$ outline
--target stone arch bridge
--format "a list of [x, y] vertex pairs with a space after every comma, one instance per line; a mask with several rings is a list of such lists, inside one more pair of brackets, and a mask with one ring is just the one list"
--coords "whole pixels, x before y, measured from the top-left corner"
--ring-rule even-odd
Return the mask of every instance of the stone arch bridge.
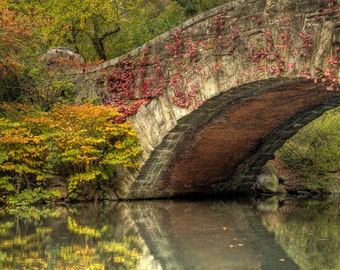
[[[95, 92], [112, 100], [119, 95], [144, 102], [137, 113], [127, 118], [139, 135], [143, 153], [139, 159], [139, 169], [119, 168], [114, 191], [118, 197], [124, 199], [158, 198], [188, 195], [225, 194], [232, 192], [248, 193], [262, 167], [284, 143], [302, 127], [328, 110], [340, 105], [339, 76], [340, 25], [338, 1], [322, 0], [232, 0], [226, 4], [199, 15], [124, 56], [104, 63], [90, 73], [85, 74]], [[109, 74], [109, 79], [107, 83], [102, 79]]]

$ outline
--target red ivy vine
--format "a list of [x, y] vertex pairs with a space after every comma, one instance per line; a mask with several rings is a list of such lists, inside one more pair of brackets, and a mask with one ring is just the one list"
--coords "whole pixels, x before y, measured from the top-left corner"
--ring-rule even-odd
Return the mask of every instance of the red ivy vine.
[[[307, 59], [310, 55], [314, 45], [313, 35], [306, 30], [296, 33], [288, 34], [286, 30], [273, 34], [271, 29], [265, 29], [262, 34], [262, 40], [258, 43], [250, 43], [247, 36], [243, 36], [240, 28], [231, 22], [227, 27], [224, 13], [216, 14], [210, 29], [211, 38], [207, 36], [205, 40], [198, 40], [187, 36], [185, 29], [174, 30], [170, 39], [164, 46], [162, 58], [152, 58], [146, 49], [140, 59], [121, 59], [114, 67], [110, 68], [107, 78], [108, 86], [108, 94], [102, 98], [104, 103], [119, 107], [120, 116], [115, 118], [115, 122], [124, 122], [127, 116], [136, 114], [141, 106], [148, 103], [154, 98], [162, 94], [164, 90], [168, 89], [169, 99], [173, 104], [185, 108], [195, 108], [201, 104], [198, 95], [200, 85], [193, 81], [193, 77], [202, 77], [213, 76], [223, 68], [223, 64], [212, 64], [209, 68], [202, 66], [201, 58], [214, 56], [207, 48], [213, 39], [215, 56], [224, 55], [233, 55], [236, 51], [244, 57], [251, 68], [247, 70], [242, 71], [241, 75], [250, 81], [256, 76], [268, 73], [279, 77], [283, 72], [293, 72], [297, 69], [295, 61], [296, 57]], [[339, 54], [340, 48], [337, 47], [332, 57], [328, 59], [328, 68], [321, 73], [316, 81], [328, 83], [328, 90], [338, 89], [340, 82], [336, 75], [340, 62]], [[339, 8], [335, 0], [319, 0], [320, 9], [313, 19], [315, 23], [322, 22], [321, 16], [333, 16]], [[290, 15], [285, 17], [281, 17], [279, 29], [285, 29], [295, 24], [303, 24], [301, 16]], [[313, 78], [310, 68], [300, 68], [300, 72], [295, 75], [299, 77]], [[250, 18], [250, 23], [261, 25], [264, 19], [260, 17], [254, 16]]]

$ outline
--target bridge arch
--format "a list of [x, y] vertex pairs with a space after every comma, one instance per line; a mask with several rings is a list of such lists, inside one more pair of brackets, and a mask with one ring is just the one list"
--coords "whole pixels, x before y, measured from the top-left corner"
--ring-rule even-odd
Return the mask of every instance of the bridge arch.
[[129, 199], [180, 196], [186, 194], [226, 193], [236, 191], [247, 192], [259, 170], [278, 148], [300, 128], [329, 109], [339, 106], [340, 40], [339, 6], [338, 1], [287, 0], [278, 2], [266, 0], [240, 0], [233, 1], [199, 15], [124, 56], [104, 63], [94, 70], [94, 74], [110, 73], [109, 87], [114, 85], [113, 91], [106, 93], [109, 97], [125, 90], [136, 99], [148, 100], [135, 115], [128, 118], [139, 135], [143, 153], [139, 159], [140, 167], [134, 170], [119, 167], [115, 185], [118, 197]]
[[245, 84], [223, 93], [208, 100], [196, 110], [181, 118], [173, 129], [164, 137], [162, 141], [153, 151], [141, 169], [136, 179], [130, 187], [128, 198], [149, 198], [215, 194], [220, 195], [234, 193], [249, 193], [262, 167], [270, 160], [274, 158], [274, 152], [278, 149], [301, 128], [327, 111], [340, 105], [340, 93], [326, 91], [325, 86], [316, 85], [313, 81], [304, 79], [271, 79]]

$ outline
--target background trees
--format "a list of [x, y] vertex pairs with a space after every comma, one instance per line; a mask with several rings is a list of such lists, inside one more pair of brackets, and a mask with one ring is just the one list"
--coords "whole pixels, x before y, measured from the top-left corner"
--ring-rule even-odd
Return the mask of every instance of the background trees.
[[105, 0], [77, 0], [73, 1], [65, 0], [56, 1], [54, 0], [36, 1], [22, 0], [24, 1], [13, 0], [9, 0], [11, 9], [24, 14], [28, 11], [34, 11], [34, 19], [39, 18], [39, 20], [46, 20], [51, 23], [42, 26], [40, 29], [49, 47], [54, 46], [67, 46], [73, 48], [78, 52], [87, 60], [104, 60], [112, 58], [126, 52], [177, 25], [185, 19], [184, 8], [174, 1], [168, 0], [162, 1], [158, 0], [154, 1], [148, 0], [117, 0], [113, 1]]
[[281, 149], [277, 151], [276, 158], [282, 159], [286, 165], [298, 174], [299, 179], [304, 187], [313, 190], [328, 191], [335, 190], [339, 190], [340, 184], [340, 107], [329, 111], [304, 127], [294, 136], [285, 143]]
[[118, 56], [144, 44], [146, 42], [183, 22], [188, 17], [186, 17], [184, 8], [174, 1], [166, 0], [145, 0], [139, 9], [134, 13], [130, 13], [128, 18], [125, 19], [121, 25], [121, 29], [116, 36], [113, 36], [108, 40], [107, 47], [110, 52], [110, 58]]
[[0, 101], [21, 101], [26, 95], [33, 86], [34, 82], [30, 79], [29, 72], [30, 69], [38, 64], [36, 60], [38, 55], [39, 47], [43, 45], [41, 33], [38, 29], [44, 24], [48, 25], [48, 22], [44, 22], [33, 18], [35, 15], [34, 11], [27, 10], [25, 13], [10, 9], [9, 3], [5, 0], [0, 0]]
[[231, 0], [123, 0], [76, 0], [72, 1], [66, 0], [43, 0], [1, 0], [3, 6], [16, 14], [17, 20], [20, 25], [27, 25], [27, 23], [20, 24], [20, 21], [24, 18], [29, 20], [29, 24], [36, 29], [35, 34], [40, 35], [40, 41], [44, 41], [44, 46], [40, 45], [40, 50], [55, 46], [66, 46], [72, 48], [89, 61], [110, 59], [129, 51], [179, 24], [189, 17], [198, 13], [229, 1]]

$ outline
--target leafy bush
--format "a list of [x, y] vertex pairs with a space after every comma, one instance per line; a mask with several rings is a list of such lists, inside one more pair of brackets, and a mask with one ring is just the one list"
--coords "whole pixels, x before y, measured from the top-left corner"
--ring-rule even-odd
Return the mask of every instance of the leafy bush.
[[62, 174], [67, 179], [69, 195], [72, 199], [77, 196], [77, 189], [87, 182], [94, 181], [104, 181], [110, 179], [113, 175], [115, 165], [121, 165], [131, 167], [137, 166], [132, 157], [137, 156], [141, 151], [138, 145], [137, 135], [128, 123], [115, 124], [111, 119], [119, 115], [114, 108], [87, 104], [79, 106], [72, 105], [58, 105], [49, 112], [44, 112], [27, 105], [18, 105], [2, 104], [3, 116], [0, 121], [0, 201], [5, 200], [12, 194], [17, 194], [26, 189], [32, 190], [40, 186], [44, 187], [55, 174]]
[[278, 152], [278, 156], [291, 167], [298, 171], [307, 188], [314, 189], [322, 189], [331, 190], [337, 188], [339, 186], [340, 182], [336, 173], [340, 171], [340, 107], [329, 111], [319, 118], [306, 126], [302, 129], [293, 137], [285, 143], [285, 144]]

